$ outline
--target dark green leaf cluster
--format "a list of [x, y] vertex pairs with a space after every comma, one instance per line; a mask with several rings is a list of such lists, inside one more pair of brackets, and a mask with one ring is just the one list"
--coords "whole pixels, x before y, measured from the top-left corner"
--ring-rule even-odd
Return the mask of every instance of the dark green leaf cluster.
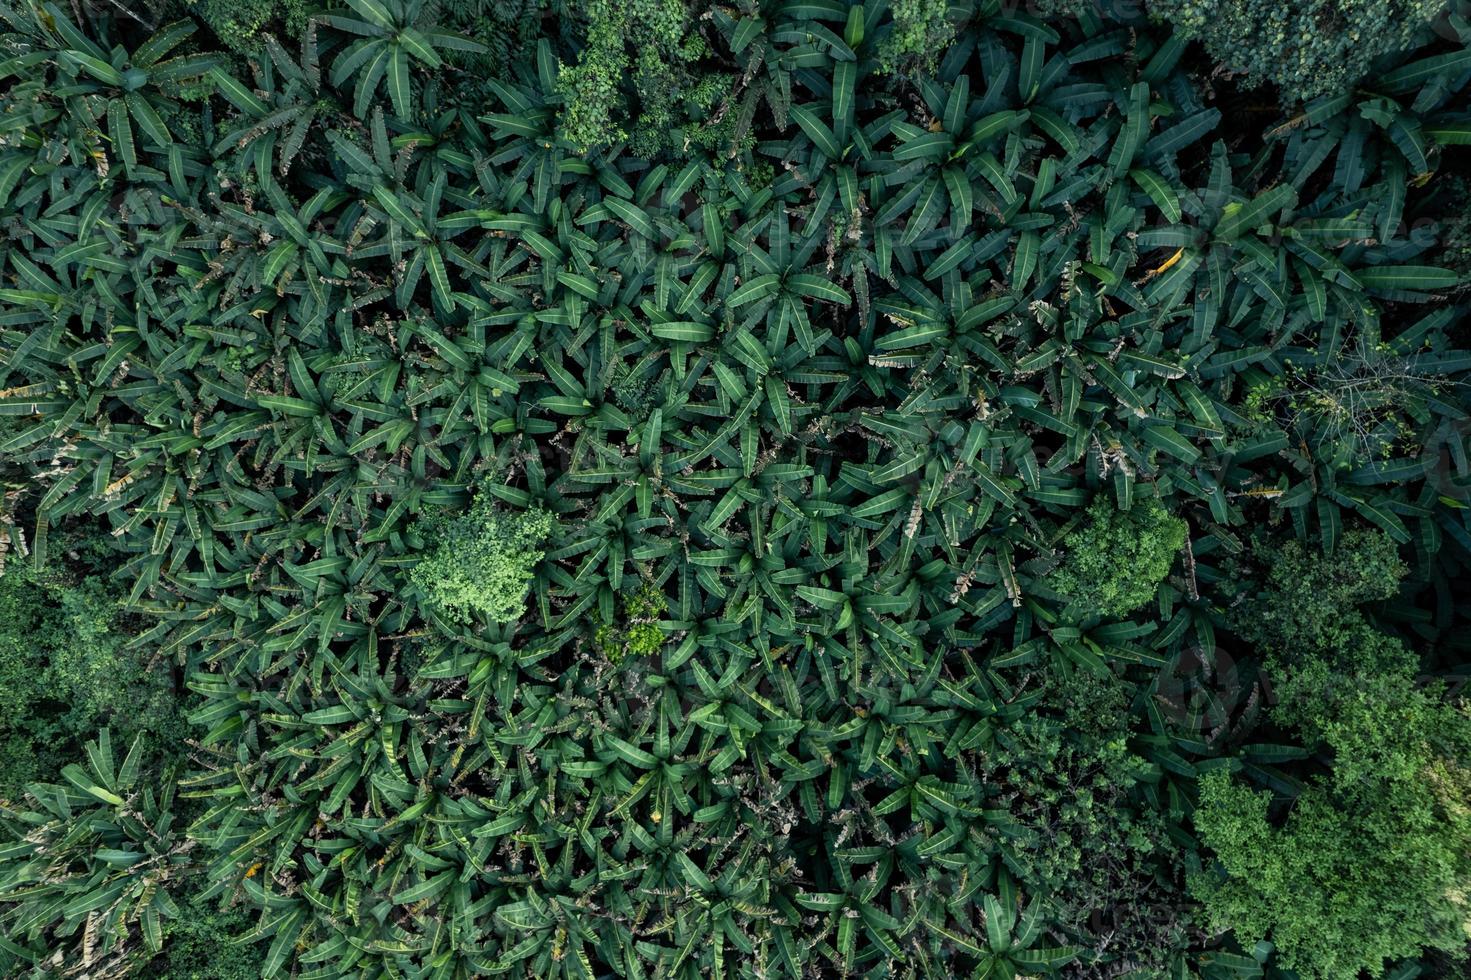
[[1241, 607], [1235, 627], [1240, 636], [1291, 663], [1301, 657], [1326, 653], [1333, 656], [1340, 648], [1352, 648], [1335, 661], [1344, 665], [1363, 661], [1360, 645], [1346, 642], [1364, 621], [1359, 607], [1395, 596], [1408, 569], [1400, 557], [1397, 543], [1386, 533], [1351, 528], [1334, 545], [1331, 554], [1324, 554], [1317, 546], [1294, 539], [1260, 548], [1255, 558], [1265, 573], [1260, 591]]
[[227, 49], [244, 54], [259, 54], [265, 41], [263, 35], [279, 31], [282, 36], [300, 36], [306, 29], [309, 16], [315, 6], [305, 0], [184, 0], [177, 4], [153, 4], [155, 8], [181, 7], [183, 12], [196, 16]]
[[251, 909], [241, 904], [222, 910], [211, 903], [195, 901], [197, 890], [182, 890], [176, 901], [180, 915], [165, 922], [163, 949], [140, 973], [154, 980], [259, 980], [265, 950], [262, 946], [238, 943], [239, 938], [249, 934], [254, 926]]
[[1437, 201], [1444, 220], [1434, 226], [1442, 250], [1437, 262], [1458, 272], [1464, 277], [1471, 277], [1471, 176], [1449, 175], [1438, 190]]
[[1057, 679], [1043, 678], [1044, 690], [1025, 718], [1001, 733], [982, 764], [982, 776], [999, 788], [991, 816], [1006, 863], [1052, 898], [1056, 920], [1086, 934], [1091, 919], [1102, 920], [1113, 960], [1136, 964], [1134, 969], [1167, 971], [1173, 953], [1187, 945], [1191, 916], [1177, 872], [1184, 859], [1178, 844], [1168, 837], [1169, 821], [1153, 807], [1141, 804], [1141, 795], [1157, 775], [1153, 763], [1129, 744], [1130, 717], [1126, 686], [1113, 676], [1079, 672]]
[[32, 784], [28, 794], [29, 809], [0, 806], [0, 823], [12, 838], [0, 852], [0, 924], [4, 925], [8, 956], [28, 947], [46, 950], [45, 957], [24, 957], [37, 963], [35, 976], [68, 975], [90, 970], [103, 977], [132, 974], [162, 948], [164, 923], [180, 913], [170, 891], [192, 871], [187, 854], [195, 845], [182, 834], [174, 812], [174, 787], [167, 777], [157, 786], [144, 773], [142, 739], [135, 740], [120, 764], [113, 754], [109, 731], [102, 729], [97, 740], [86, 745], [85, 764], [69, 763], [60, 772], [65, 784]]
[[1183, 37], [1200, 40], [1214, 60], [1229, 70], [1244, 72], [1252, 82], [1276, 85], [1285, 103], [1293, 105], [1320, 97], [1345, 93], [1363, 80], [1379, 57], [1415, 46], [1416, 40], [1429, 34], [1430, 24], [1446, 7], [1445, 0], [1232, 0], [1148, 0], [1149, 14], [1168, 20]]
[[[0, 576], [0, 799], [17, 801], [30, 780], [54, 777], [61, 767], [80, 755], [83, 743], [105, 724], [129, 741], [143, 735], [146, 759], [152, 763], [173, 752], [169, 744], [185, 734], [169, 672], [151, 661], [150, 653], [129, 647], [129, 630], [115, 585], [107, 580], [95, 553], [89, 557], [69, 548], [78, 558], [40, 572], [13, 558]], [[98, 542], [84, 539], [66, 543], [93, 552]]]

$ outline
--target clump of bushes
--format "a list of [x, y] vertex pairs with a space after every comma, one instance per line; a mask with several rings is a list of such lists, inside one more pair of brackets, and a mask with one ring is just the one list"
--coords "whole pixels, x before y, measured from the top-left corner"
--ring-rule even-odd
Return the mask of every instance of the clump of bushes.
[[1471, 757], [1471, 714], [1444, 700], [1439, 685], [1416, 686], [1418, 659], [1397, 639], [1373, 628], [1358, 605], [1391, 597], [1406, 571], [1392, 540], [1381, 532], [1356, 530], [1345, 533], [1331, 554], [1314, 553], [1295, 540], [1260, 552], [1268, 571], [1263, 592], [1244, 605], [1238, 631], [1262, 647], [1280, 699], [1273, 718], [1296, 732], [1307, 749], [1327, 752], [1332, 768], [1315, 775], [1280, 815], [1268, 793], [1255, 791], [1218, 769], [1204, 778], [1195, 823], [1203, 842], [1217, 854], [1219, 870], [1197, 876], [1192, 884], [1215, 924], [1232, 928], [1245, 945], [1269, 937], [1279, 950], [1282, 965], [1307, 978], [1340, 978], [1366, 971], [1378, 977], [1387, 961], [1417, 955], [1421, 949], [1464, 950], [1471, 907], [1471, 771], [1460, 761]]
[[665, 637], [658, 624], [658, 619], [668, 608], [667, 598], [656, 587], [645, 585], [635, 592], [623, 598], [623, 617], [619, 623], [606, 623], [599, 627], [594, 639], [597, 647], [614, 664], [629, 656], [638, 657], [653, 655], [662, 647]]
[[1424, 947], [1449, 951], [1465, 950], [1471, 876], [1471, 815], [1465, 803], [1471, 788], [1468, 771], [1445, 757], [1432, 755], [1423, 737], [1432, 733], [1418, 728], [1401, 736], [1400, 747], [1414, 754], [1421, 768], [1413, 780], [1386, 775], [1363, 781], [1340, 778], [1313, 782], [1292, 801], [1284, 821], [1274, 816], [1270, 793], [1255, 791], [1219, 769], [1204, 776], [1194, 824], [1203, 842], [1216, 853], [1221, 872], [1198, 874], [1191, 883], [1215, 925], [1231, 928], [1246, 947], [1266, 937], [1276, 945], [1281, 964], [1307, 979], [1338, 980], [1365, 972], [1380, 977], [1387, 961], [1417, 955]]
[[422, 597], [432, 606], [454, 622], [470, 623], [477, 617], [493, 623], [506, 623], [520, 616], [537, 562], [544, 556], [541, 546], [552, 530], [553, 518], [543, 510], [510, 511], [496, 506], [493, 495], [481, 491], [468, 512], [458, 518], [428, 522], [425, 529], [432, 544], [422, 560], [411, 569], [410, 579]]
[[1184, 520], [1169, 513], [1156, 497], [1138, 501], [1128, 510], [1119, 510], [1101, 495], [1090, 507], [1083, 525], [1069, 532], [1063, 539], [1064, 560], [1049, 576], [1049, 585], [1080, 609], [1105, 617], [1119, 616], [1134, 611], [1151, 600], [1170, 569], [1187, 536], [1188, 526]]
[[40, 571], [22, 561], [8, 561], [0, 578], [0, 799], [19, 799], [26, 782], [52, 775], [78, 755], [84, 741], [106, 724], [128, 742], [143, 734], [147, 756], [168, 752], [184, 731], [168, 671], [149, 664], [146, 653], [128, 648], [129, 633], [118, 591], [84, 552], [96, 550], [90, 542], [78, 541], [77, 563], [53, 563]]
[[146, 967], [148, 974], [160, 980], [257, 980], [262, 974], [262, 961], [267, 948], [265, 943], [239, 943], [238, 938], [251, 932], [255, 925], [249, 906], [241, 904], [225, 907], [203, 899], [197, 885], [178, 897], [180, 915], [167, 921], [164, 930], [165, 940], [162, 952]]
[[206, 24], [220, 42], [235, 51], [248, 54], [259, 51], [263, 43], [263, 34], [278, 30], [283, 37], [297, 38], [304, 32], [313, 6], [304, 0], [183, 0], [181, 12], [193, 14]]
[[[691, 117], [698, 118], [709, 112], [729, 87], [729, 79], [717, 72], [697, 72], [693, 70], [710, 49], [697, 23], [698, 12], [679, 0], [586, 0], [576, 9], [586, 27], [586, 42], [575, 61], [562, 66], [558, 80], [566, 100], [560, 121], [563, 136], [578, 147], [595, 147], [629, 139], [635, 152], [649, 156], [671, 146], [672, 130]], [[629, 79], [633, 80], [631, 93], [624, 89]]]
[[892, 29], [879, 44], [878, 53], [881, 71], [892, 72], [914, 69], [928, 70], [933, 68], [939, 56], [955, 37], [956, 27], [949, 15], [949, 0], [891, 0]]
[[1257, 549], [1256, 557], [1265, 574], [1260, 591], [1243, 605], [1235, 623], [1237, 633], [1248, 641], [1274, 654], [1291, 649], [1333, 650], [1341, 646], [1346, 633], [1363, 620], [1358, 607], [1394, 596], [1407, 569], [1392, 538], [1381, 532], [1355, 529], [1345, 532], [1330, 555], [1312, 550], [1296, 539]]
[[1230, 70], [1245, 73], [1248, 84], [1271, 83], [1279, 88], [1283, 102], [1290, 104], [1349, 89], [1367, 74], [1379, 55], [1412, 47], [1417, 37], [1444, 7], [1444, 0], [1294, 0], [1284, 3], [1270, 0], [1150, 0], [1150, 14], [1169, 21], [1183, 37], [1201, 40], [1212, 58]]
[[1051, 896], [1057, 921], [1095, 946], [1094, 957], [1109, 962], [1130, 961], [1138, 967], [1164, 971], [1170, 950], [1178, 948], [1189, 925], [1183, 885], [1166, 870], [1180, 865], [1179, 847], [1170, 840], [1160, 812], [1133, 804], [1133, 796], [1149, 778], [1150, 764], [1129, 745], [1130, 709], [1125, 685], [1113, 676], [1080, 671], [1043, 680], [1041, 696], [1026, 716], [997, 734], [997, 749], [986, 754], [981, 774], [995, 791], [988, 804], [1006, 819], [998, 821], [1005, 863], [1029, 890]]

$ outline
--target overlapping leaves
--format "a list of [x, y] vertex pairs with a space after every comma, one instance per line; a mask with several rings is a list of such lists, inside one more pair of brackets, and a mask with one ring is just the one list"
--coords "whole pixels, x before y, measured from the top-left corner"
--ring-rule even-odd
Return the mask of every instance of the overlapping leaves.
[[[271, 42], [249, 78], [203, 54], [166, 58], [188, 34], [171, 28], [129, 52], [49, 6], [13, 23], [0, 180], [5, 230], [2, 451], [32, 476], [38, 528], [89, 512], [110, 521], [151, 644], [186, 666], [201, 738], [181, 794], [205, 808], [195, 826], [215, 895], [240, 894], [257, 908], [271, 976], [722, 975], [1046, 970], [1096, 955], [1049, 912], [1011, 849], [1024, 839], [975, 773], [978, 760], [1033, 702], [1029, 679], [1048, 671], [1139, 672], [1168, 665], [1188, 642], [1212, 646], [1216, 613], [1201, 594], [1246, 523], [1286, 516], [1331, 538], [1345, 520], [1368, 520], [1432, 557], [1471, 545], [1466, 518], [1423, 477], [1422, 437], [1465, 412], [1453, 386], [1471, 362], [1451, 341], [1450, 274], [1400, 231], [1419, 180], [1464, 133], [1465, 48], [1408, 58], [1369, 95], [1320, 99], [1248, 153], [1220, 141], [1221, 117], [1182, 68], [1182, 44], [1093, 20], [1060, 28], [986, 4], [929, 77], [899, 99], [874, 76], [882, 4], [770, 3], [760, 16], [714, 18], [751, 69], [731, 111], [775, 110], [749, 157], [642, 162], [614, 149], [584, 158], [558, 141], [550, 50], [522, 82], [496, 81], [497, 107], [439, 106], [430, 70], [458, 42], [423, 25], [417, 7], [357, 1], [318, 20], [296, 52]], [[436, 618], [409, 584], [421, 515], [462, 506], [483, 475], [505, 507], [542, 506], [559, 518], [521, 624], [467, 628]], [[1156, 620], [1066, 623], [1044, 580], [1058, 542], [1095, 494], [1165, 496], [1193, 527], [1186, 572], [1162, 588]], [[1388, 456], [1334, 468], [1303, 448], [1302, 419], [1245, 415], [1243, 389], [1363, 341], [1409, 358], [1437, 390], [1404, 411]], [[1164, 718], [1152, 700], [1133, 746], [1182, 839], [1183, 784], [1223, 750]], [[641, 584], [668, 597], [660, 654], [614, 667], [593, 640]], [[37, 960], [77, 919], [70, 907], [11, 926], [10, 960]], [[1212, 977], [1244, 967], [1225, 954], [1194, 967]]]

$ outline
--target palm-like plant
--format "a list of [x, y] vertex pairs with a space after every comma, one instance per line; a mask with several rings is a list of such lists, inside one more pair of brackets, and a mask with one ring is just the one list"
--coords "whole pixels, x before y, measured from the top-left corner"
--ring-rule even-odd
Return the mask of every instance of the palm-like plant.
[[355, 76], [353, 110], [359, 118], [365, 115], [374, 95], [385, 82], [396, 115], [403, 119], [412, 119], [414, 107], [409, 69], [416, 63], [430, 69], [439, 69], [444, 65], [437, 49], [481, 53], [486, 50], [483, 45], [447, 31], [418, 27], [424, 11], [424, 0], [347, 0], [350, 11], [330, 12], [319, 16], [323, 22], [340, 31], [357, 36], [334, 60], [331, 73], [332, 84], [339, 86]]
[[86, 971], [98, 977], [122, 977], [162, 946], [164, 921], [180, 913], [169, 892], [193, 870], [186, 855], [194, 845], [174, 827], [174, 785], [167, 779], [157, 789], [143, 771], [143, 737], [136, 740], [119, 767], [115, 761], [107, 728], [86, 746], [87, 765], [68, 765], [62, 772], [67, 784], [34, 784], [28, 788], [30, 808], [0, 807], [0, 821], [14, 840], [0, 847], [0, 919], [12, 940], [5, 943], [7, 951], [44, 969], [60, 972]]

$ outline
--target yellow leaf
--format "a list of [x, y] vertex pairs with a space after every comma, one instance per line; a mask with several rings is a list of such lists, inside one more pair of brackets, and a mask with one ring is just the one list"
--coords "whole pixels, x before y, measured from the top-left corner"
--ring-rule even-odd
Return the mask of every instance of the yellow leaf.
[[1183, 248], [1179, 248], [1162, 264], [1150, 272], [1151, 277], [1156, 276], [1166, 271], [1176, 264], [1182, 257], [1184, 250]]

